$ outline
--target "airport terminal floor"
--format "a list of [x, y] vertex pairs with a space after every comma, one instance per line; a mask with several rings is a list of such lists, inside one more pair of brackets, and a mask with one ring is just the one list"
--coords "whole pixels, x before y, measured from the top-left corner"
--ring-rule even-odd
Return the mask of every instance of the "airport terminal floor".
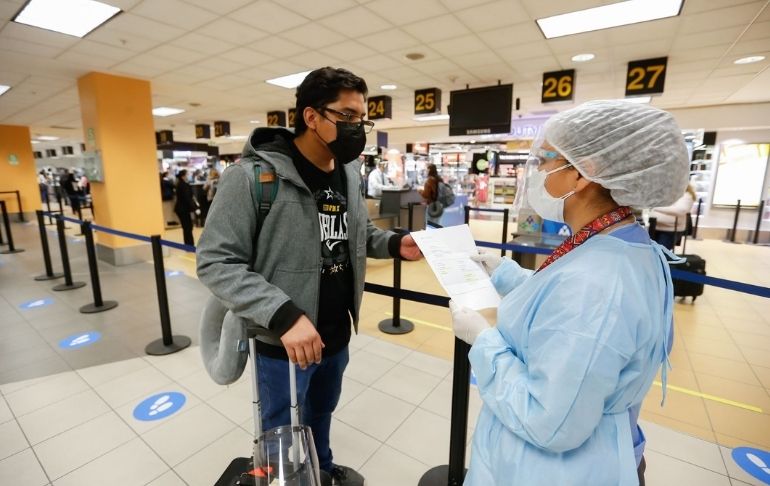
[[[0, 258], [0, 485], [80, 486], [106, 484], [166, 486], [213, 484], [234, 456], [249, 456], [252, 433], [250, 374], [229, 387], [215, 385], [203, 368], [198, 347], [198, 317], [208, 291], [196, 280], [194, 255], [172, 249], [165, 262], [173, 334], [190, 336], [194, 344], [181, 352], [162, 357], [146, 356], [144, 346], [161, 336], [152, 263], [116, 267], [99, 262], [103, 297], [119, 301], [118, 308], [99, 314], [80, 314], [77, 308], [92, 301], [89, 287], [69, 292], [52, 292], [53, 283], [32, 280], [42, 269], [37, 223], [12, 223], [16, 245], [27, 251]], [[647, 485], [763, 485], [740, 469], [731, 458], [731, 448], [743, 446], [770, 449], [770, 300], [708, 286], [695, 304], [676, 302], [675, 335], [665, 406], [661, 407], [661, 387], [654, 384], [644, 403], [640, 422], [647, 437]], [[401, 314], [415, 323], [415, 331], [401, 336], [384, 335], [376, 324], [391, 315], [391, 298], [365, 293], [359, 334], [350, 341], [351, 362], [344, 376], [343, 394], [332, 424], [332, 442], [336, 462], [355, 468], [365, 475], [369, 486], [415, 485], [427, 469], [447, 462], [449, 441], [453, 340], [449, 310], [403, 300]], [[770, 248], [703, 240], [687, 242], [689, 248], [709, 261], [709, 275], [770, 287]], [[180, 392], [186, 399], [177, 412], [162, 420], [141, 421], [134, 410], [147, 398], [162, 392]], [[445, 294], [424, 261], [403, 263], [403, 288], [441, 295]], [[83, 238], [67, 230], [74, 280], [89, 281]], [[392, 285], [392, 261], [368, 260], [367, 282]], [[498, 241], [501, 221], [471, 220], [471, 228], [477, 240]], [[61, 349], [60, 340], [86, 332], [99, 332], [99, 340], [90, 346]], [[475, 386], [471, 386], [469, 428], [472, 432], [481, 403]], [[48, 229], [56, 268], [60, 259], [53, 229]], [[182, 241], [181, 230], [167, 230], [166, 239]]]

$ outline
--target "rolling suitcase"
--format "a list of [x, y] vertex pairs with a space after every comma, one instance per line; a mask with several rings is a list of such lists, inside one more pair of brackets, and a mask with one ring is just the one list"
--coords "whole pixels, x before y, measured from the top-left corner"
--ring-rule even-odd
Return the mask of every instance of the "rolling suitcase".
[[249, 352], [252, 364], [252, 384], [255, 437], [253, 444], [253, 454], [251, 458], [241, 457], [234, 459], [220, 477], [214, 486], [325, 486], [332, 483], [328, 475], [321, 474], [310, 427], [299, 425], [299, 408], [297, 402], [295, 365], [289, 361], [291, 424], [270, 429], [266, 431], [262, 431], [260, 404], [257, 379], [255, 337], [249, 337]]
[[[691, 218], [688, 213], [688, 222], [683, 237], [682, 257], [685, 261], [680, 264], [670, 263], [671, 269], [679, 270], [705, 276], [706, 274], [706, 261], [698, 255], [692, 254], [685, 254], [687, 236], [691, 233], [692, 229]], [[674, 278], [673, 281], [675, 297], [683, 297], [681, 298], [691, 297], [693, 304], [697, 297], [703, 294], [704, 288], [704, 284], [681, 280]], [[675, 232], [675, 243], [678, 238]]]

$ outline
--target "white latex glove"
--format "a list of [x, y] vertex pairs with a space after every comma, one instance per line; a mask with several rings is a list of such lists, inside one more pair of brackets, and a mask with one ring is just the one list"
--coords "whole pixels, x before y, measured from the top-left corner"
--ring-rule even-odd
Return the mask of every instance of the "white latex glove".
[[200, 215], [201, 214], [201, 210], [200, 209], [196, 209], [195, 212], [196, 215]]
[[475, 340], [482, 331], [490, 327], [489, 323], [480, 313], [462, 306], [450, 300], [449, 305], [452, 314], [453, 322], [453, 329], [456, 337], [472, 345]]
[[482, 266], [490, 277], [498, 267], [499, 267], [503, 260], [503, 257], [495, 254], [489, 253], [478, 253], [480, 254], [471, 255], [470, 258], [474, 261], [482, 264]]

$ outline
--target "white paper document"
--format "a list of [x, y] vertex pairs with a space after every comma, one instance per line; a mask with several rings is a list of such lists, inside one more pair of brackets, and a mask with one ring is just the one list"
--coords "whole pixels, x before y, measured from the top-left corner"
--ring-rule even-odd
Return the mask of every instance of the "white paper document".
[[436, 229], [418, 231], [411, 234], [443, 288], [448, 293], [449, 297], [461, 305], [475, 310], [499, 306], [500, 298], [489, 277], [479, 263], [472, 261], [469, 256], [479, 253], [468, 225], [462, 225]]

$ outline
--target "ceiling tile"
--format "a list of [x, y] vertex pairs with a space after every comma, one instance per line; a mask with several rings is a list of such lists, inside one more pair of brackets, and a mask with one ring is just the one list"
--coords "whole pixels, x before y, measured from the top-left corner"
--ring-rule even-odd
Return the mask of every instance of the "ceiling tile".
[[137, 54], [130, 50], [102, 43], [87, 39], [83, 39], [72, 47], [71, 46], [70, 51], [91, 55], [95, 55], [101, 57], [114, 60], [116, 62], [123, 61]]
[[451, 11], [455, 11], [477, 6], [486, 3], [490, 2], [490, 0], [441, 0], [445, 7]]
[[712, 72], [710, 77], [714, 78], [750, 74], [757, 74], [766, 69], [770, 65], [770, 61], [766, 60], [764, 62], [742, 65], [735, 65], [731, 63], [724, 67], [719, 67]]
[[355, 65], [362, 68], [365, 72], [383, 70], [397, 67], [402, 65], [402, 62], [380, 54], [377, 54], [356, 60]]
[[60, 46], [59, 48], [13, 38], [4, 38], [0, 37], [0, 51], [9, 51], [21, 54], [52, 59], [61, 53], [67, 49]]
[[529, 16], [519, 3], [508, 0], [500, 0], [495, 2], [487, 4], [477, 8], [470, 8], [455, 13], [456, 16], [468, 27], [475, 32], [481, 32], [488, 29], [493, 29], [530, 20]]
[[211, 12], [189, 4], [180, 0], [155, 0], [151, 1], [144, 1], [132, 9], [132, 13], [186, 30], [192, 30], [213, 21], [219, 16]]
[[470, 33], [470, 30], [457, 19], [454, 15], [446, 15], [414, 23], [402, 28], [419, 40], [425, 43], [429, 43]]
[[149, 66], [132, 61], [128, 61], [113, 67], [110, 71], [118, 74], [148, 79], [158, 76], [169, 69]]
[[296, 43], [278, 36], [270, 36], [255, 43], [250, 47], [264, 53], [276, 58], [284, 58], [299, 54], [307, 51], [306, 48]]
[[303, 53], [287, 58], [288, 61], [301, 66], [305, 66], [309, 69], [313, 69], [324, 66], [338, 66], [341, 64], [341, 60], [324, 52], [312, 51], [308, 51]]
[[[185, 31], [179, 28], [137, 15], [128, 12], [118, 16], [101, 28], [96, 30], [87, 37], [92, 37], [96, 40], [101, 40], [102, 34], [109, 32], [120, 32], [141, 38], [150, 39], [163, 42], [173, 39], [182, 35]], [[130, 48], [127, 44], [126, 48]]]
[[237, 10], [227, 16], [235, 20], [249, 19], [249, 23], [258, 29], [271, 33], [280, 33], [308, 22], [308, 19], [268, 0], [259, 0], [247, 6]]
[[445, 77], [446, 74], [457, 74], [461, 69], [458, 65], [448, 59], [438, 59], [433, 61], [421, 64], [415, 67], [415, 69], [430, 76], [434, 76]]
[[431, 47], [441, 54], [448, 57], [470, 53], [484, 50], [486, 47], [484, 43], [480, 41], [476, 35], [470, 34], [471, 35], [462, 36], [447, 40], [435, 42], [431, 44]]
[[119, 62], [112, 59], [105, 58], [91, 54], [85, 54], [71, 50], [70, 50], [58, 56], [57, 60], [65, 62], [71, 65], [75, 65], [87, 70], [94, 70], [103, 71]]
[[690, 15], [683, 16], [680, 26], [679, 34], [688, 34], [712, 30], [716, 26], [723, 28], [738, 26], [746, 26], [756, 15], [760, 10], [764, 2], [755, 2], [752, 3], [718, 9]]
[[128, 61], [129, 62], [155, 68], [161, 69], [161, 72], [170, 71], [187, 64], [184, 60], [178, 59], [172, 59], [160, 58], [149, 53], [145, 53], [136, 56]]
[[319, 21], [324, 25], [332, 29], [349, 37], [355, 38], [367, 35], [374, 32], [378, 32], [392, 27], [390, 23], [378, 15], [363, 7], [357, 7], [336, 14]]
[[211, 78], [213, 73], [203, 73], [196, 70], [196, 72], [192, 74], [184, 74], [176, 71], [165, 73], [153, 78], [153, 86], [157, 83], [167, 83], [181, 85], [188, 85]]
[[688, 15], [705, 11], [721, 9], [742, 4], [755, 3], [764, 3], [753, 0], [685, 0], [683, 11], [682, 10], [683, 15]]
[[661, 57], [665, 57], [669, 50], [670, 40], [659, 40], [657, 41], [649, 41], [631, 44], [615, 45], [611, 50], [612, 55], [614, 60], [619, 61], [631, 61], [638, 60]]
[[742, 40], [735, 44], [729, 52], [728, 55], [734, 58], [738, 58], [743, 56], [757, 54], [762, 54], [767, 55], [767, 51], [770, 51], [770, 37], [767, 38], [744, 41]]
[[689, 49], [716, 46], [723, 44], [731, 45], [737, 39], [745, 28], [740, 26], [723, 29], [717, 29], [691, 34], [679, 35], [675, 37], [670, 50], [674, 52]]
[[87, 39], [95, 41], [115, 47], [120, 48], [124, 48], [136, 53], [145, 51], [160, 44], [161, 41], [151, 39], [115, 30], [106, 30], [100, 29], [88, 35]]
[[318, 23], [313, 22], [282, 33], [283, 36], [293, 40], [297, 43], [311, 49], [322, 49], [323, 47], [341, 42], [346, 39], [346, 37]]
[[253, 0], [217, 0], [215, 3], [210, 0], [184, 0], [188, 3], [191, 3], [220, 15], [223, 15], [243, 6], [251, 2]]
[[555, 1], [529, 0], [520, 0], [518, 3], [522, 4], [523, 8], [531, 15], [532, 19], [542, 18], [600, 6], [604, 4], [611, 3], [606, 0], [565, 0]]
[[174, 40], [171, 44], [191, 50], [198, 51], [205, 54], [214, 55], [232, 49], [237, 46], [230, 43], [217, 39], [192, 32], [185, 35]]
[[247, 68], [245, 65], [218, 57], [210, 57], [194, 64], [194, 67], [217, 74], [236, 73]]
[[246, 45], [268, 36], [269, 34], [261, 31], [249, 25], [223, 17], [207, 24], [197, 29], [197, 32], [236, 45]]
[[545, 39], [541, 32], [536, 26], [534, 22], [528, 21], [509, 26], [490, 30], [486, 29], [476, 33], [489, 47], [494, 48], [508, 47], [515, 44], [532, 42]]
[[325, 52], [343, 61], [343, 62], [350, 61], [374, 55], [377, 53], [369, 48], [363, 45], [353, 41], [347, 41], [324, 48]]
[[389, 52], [394, 50], [407, 48], [419, 45], [420, 41], [400, 29], [392, 29], [369, 35], [357, 38], [357, 41], [381, 52]]
[[451, 57], [460, 67], [467, 69], [503, 62], [496, 51], [485, 50]]
[[207, 55], [198, 50], [182, 47], [172, 44], [164, 44], [153, 49], [149, 50], [146, 54], [159, 57], [160, 58], [180, 61], [186, 63], [190, 63], [201, 59]]
[[367, 4], [366, 7], [374, 12], [381, 18], [387, 20], [395, 25], [404, 25], [409, 23], [439, 16], [448, 13], [446, 7], [437, 0], [422, 0], [418, 1], [410, 0], [376, 0]]
[[0, 38], [11, 38], [24, 41], [36, 43], [58, 48], [66, 48], [71, 46], [80, 41], [80, 38], [50, 31], [12, 22], [8, 22], [0, 32]]
[[282, 59], [278, 59], [264, 64], [258, 68], [264, 69], [265, 72], [270, 74], [269, 78], [287, 75], [307, 70], [306, 66], [296, 64]]
[[321, 1], [315, 0], [283, 0], [281, 5], [309, 19], [316, 20], [344, 10], [356, 8], [357, 4], [351, 0], [325, 0]]
[[498, 49], [497, 53], [504, 61], [509, 62], [517, 61], [525, 59], [529, 59], [536, 56], [551, 56], [551, 52], [546, 41], [539, 41], [530, 43]]
[[[761, 39], [766, 38], [770, 36], [770, 19], [765, 21], [758, 21], [753, 23], [745, 33], [741, 36], [741, 40], [748, 40]], [[770, 10], [770, 6], [766, 9], [766, 10]]]
[[681, 16], [662, 19], [607, 29], [605, 31], [610, 44], [620, 44], [637, 43], [674, 37], [682, 20]]
[[252, 84], [254, 81], [247, 78], [231, 74], [227, 75], [221, 76], [198, 83], [196, 86], [208, 89], [224, 91]]
[[581, 53], [592, 53], [596, 50], [605, 48], [611, 45], [608, 39], [607, 31], [596, 31], [546, 40], [545, 41], [554, 53], [561, 54], [569, 54], [573, 55]]
[[273, 57], [258, 51], [245, 47], [239, 47], [220, 54], [217, 56], [227, 60], [251, 66], [264, 64], [273, 59]]

